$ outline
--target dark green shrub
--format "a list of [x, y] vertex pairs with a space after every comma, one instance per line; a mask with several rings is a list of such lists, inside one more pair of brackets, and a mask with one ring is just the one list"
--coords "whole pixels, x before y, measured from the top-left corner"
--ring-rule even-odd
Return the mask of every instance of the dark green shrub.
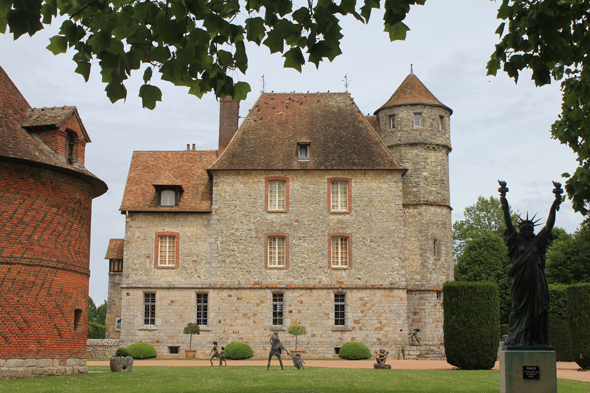
[[590, 369], [590, 283], [569, 285], [566, 290], [568, 310], [568, 319], [571, 338], [572, 352], [575, 361], [582, 369]]
[[338, 355], [341, 358], [350, 360], [363, 359], [367, 359], [371, 358], [371, 353], [369, 349], [365, 344], [358, 342], [348, 342], [341, 346]]
[[446, 282], [443, 287], [444, 327], [444, 343], [447, 362], [461, 369], [489, 369], [493, 368], [497, 359], [499, 323], [499, 297], [497, 284], [490, 282]]
[[509, 326], [508, 324], [501, 324], [500, 327], [500, 340], [503, 340], [503, 337], [508, 334]]
[[130, 353], [128, 349], [124, 347], [120, 347], [116, 350], [115, 355], [117, 357], [126, 357], [130, 356]]
[[253, 352], [251, 348], [248, 344], [236, 342], [232, 342], [225, 346], [225, 350], [227, 359], [232, 359], [236, 360], [241, 359], [245, 359], [253, 357]]
[[155, 348], [151, 344], [143, 342], [139, 342], [131, 345], [128, 348], [130, 355], [135, 359], [143, 359], [156, 358], [157, 354]]
[[99, 324], [95, 322], [89, 322], [88, 325], [88, 337], [86, 338], [93, 339], [104, 339], [105, 337], [105, 326]]
[[557, 361], [565, 361], [567, 362], [574, 361], [572, 354], [571, 341], [568, 323], [567, 312], [566, 285], [556, 284], [549, 284], [550, 308], [548, 315], [549, 327], [549, 342], [553, 347], [556, 352]]

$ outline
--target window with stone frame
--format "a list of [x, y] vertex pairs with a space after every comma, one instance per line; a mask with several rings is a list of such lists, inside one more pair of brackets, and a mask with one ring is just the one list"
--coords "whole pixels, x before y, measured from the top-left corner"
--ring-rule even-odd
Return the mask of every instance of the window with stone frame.
[[160, 206], [165, 207], [171, 207], [176, 206], [176, 191], [174, 190], [169, 189], [165, 189], [160, 191]]
[[440, 115], [442, 116], [439, 116], [439, 130], [443, 130], [444, 126], [444, 116]]
[[329, 234], [329, 268], [350, 268], [352, 264], [351, 262], [352, 248], [351, 234], [343, 234], [340, 233], [336, 234]]
[[208, 326], [208, 293], [196, 293], [196, 321], [197, 325], [202, 326]]
[[396, 117], [395, 115], [391, 115], [390, 117], [389, 115], [389, 128], [391, 129], [395, 129], [396, 127]]
[[289, 179], [285, 177], [269, 177], [265, 179], [265, 210], [269, 212], [288, 212], [289, 208]]
[[288, 234], [282, 233], [271, 233], [269, 234], [265, 234], [265, 267], [270, 268], [288, 268], [288, 248], [289, 250]]
[[352, 209], [352, 201], [351, 186], [352, 182], [350, 178], [328, 178], [328, 194], [329, 198], [328, 203], [328, 211], [334, 213], [349, 213]]
[[176, 232], [157, 232], [155, 238], [155, 254], [154, 259], [156, 268], [179, 268], [179, 240], [180, 234]]
[[155, 326], [156, 310], [156, 293], [144, 293], [144, 310], [143, 325]]
[[413, 126], [416, 127], [421, 127], [423, 126], [422, 117], [422, 113], [414, 113], [413, 116]]
[[284, 293], [272, 293], [272, 326], [283, 326], [284, 320]]
[[433, 256], [435, 257], [439, 257], [439, 244], [438, 239], [434, 239], [433, 242]]
[[120, 317], [115, 317], [115, 331], [121, 331], [122, 318]]
[[342, 294], [334, 294], [334, 326], [346, 326], [346, 294], [340, 293]]

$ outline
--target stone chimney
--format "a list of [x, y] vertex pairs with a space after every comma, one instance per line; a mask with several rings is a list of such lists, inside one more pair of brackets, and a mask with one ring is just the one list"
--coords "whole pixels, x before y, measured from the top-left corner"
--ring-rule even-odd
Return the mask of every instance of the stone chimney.
[[231, 96], [227, 95], [223, 100], [220, 100], [220, 110], [219, 133], [218, 156], [220, 156], [230, 142], [238, 128], [239, 108], [239, 102], [234, 102]]

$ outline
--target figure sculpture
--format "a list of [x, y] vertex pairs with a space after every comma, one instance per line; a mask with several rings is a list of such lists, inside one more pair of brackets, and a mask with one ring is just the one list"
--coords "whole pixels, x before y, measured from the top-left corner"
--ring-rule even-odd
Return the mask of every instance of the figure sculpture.
[[227, 365], [226, 356], [225, 347], [221, 347], [221, 351], [219, 354], [220, 363], [219, 366], [222, 366], [224, 362], [226, 367]]
[[283, 366], [281, 358], [281, 351], [284, 350], [290, 357], [291, 355], [287, 349], [283, 346], [279, 338], [278, 333], [275, 332], [270, 339], [271, 349], [269, 355], [267, 368], [267, 372], [269, 370], [271, 359], [274, 355], [275, 356], [277, 357], [280, 363], [281, 369], [283, 369]]
[[417, 337], [417, 333], [421, 332], [419, 328], [415, 328], [409, 333], [408, 333], [410, 337], [410, 343], [414, 343], [415, 342], [419, 344], [420, 342], [419, 338]]
[[548, 333], [549, 292], [545, 274], [545, 267], [546, 251], [552, 241], [552, 231], [555, 221], [556, 213], [560, 208], [562, 189], [560, 183], [553, 182], [555, 198], [552, 204], [545, 226], [535, 236], [534, 227], [539, 220], [535, 221], [535, 216], [531, 219], [527, 216], [525, 220], [520, 219], [518, 232], [511, 221], [509, 207], [506, 197], [508, 190], [505, 181], [499, 181], [500, 187], [499, 191], [506, 227], [503, 237], [508, 249], [511, 265], [508, 275], [512, 278], [511, 289], [512, 304], [509, 319], [509, 327], [508, 336], [504, 342], [504, 347], [508, 349], [532, 349], [537, 347], [550, 348]]
[[219, 355], [218, 348], [218, 344], [215, 340], [213, 343], [214, 345], [209, 355], [210, 355], [210, 362], [212, 367], [213, 365], [212, 360], [215, 358], [219, 358], [221, 361], [220, 353]]
[[373, 365], [375, 369], [391, 369], [391, 366], [385, 364], [386, 360], [388, 357], [389, 352], [384, 350], [385, 349], [381, 349], [379, 352], [375, 351], [374, 354], [374, 359], [375, 357], [377, 363]]
[[304, 369], [304, 365], [303, 367], [304, 362], [299, 353], [298, 353], [294, 356], [292, 356], [292, 359], [295, 367], [299, 370]]

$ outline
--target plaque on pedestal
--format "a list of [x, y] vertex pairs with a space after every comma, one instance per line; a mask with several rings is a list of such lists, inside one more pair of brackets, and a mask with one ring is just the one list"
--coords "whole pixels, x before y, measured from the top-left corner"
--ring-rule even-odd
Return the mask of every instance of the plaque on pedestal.
[[500, 393], [557, 393], [556, 359], [556, 355], [555, 351], [547, 350], [500, 350]]

